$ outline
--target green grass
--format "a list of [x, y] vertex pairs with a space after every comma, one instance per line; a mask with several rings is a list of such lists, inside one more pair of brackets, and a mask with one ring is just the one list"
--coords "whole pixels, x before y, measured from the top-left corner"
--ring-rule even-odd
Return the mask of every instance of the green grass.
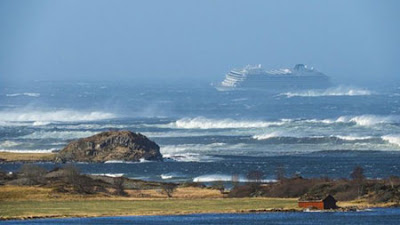
[[33, 216], [40, 217], [63, 217], [80, 216], [84, 217], [99, 216], [141, 215], [154, 215], [177, 214], [206, 213], [241, 212], [251, 210], [259, 210], [275, 208], [280, 208], [293, 209], [297, 208], [297, 199], [254, 198], [242, 198], [240, 199], [175, 199], [153, 200], [89, 200], [67, 201], [0, 201], [0, 218], [6, 219], [9, 218], [28, 218]]

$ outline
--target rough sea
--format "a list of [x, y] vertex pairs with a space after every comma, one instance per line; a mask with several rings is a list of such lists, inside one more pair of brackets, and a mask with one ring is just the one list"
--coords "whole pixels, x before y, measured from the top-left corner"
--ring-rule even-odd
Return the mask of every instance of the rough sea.
[[[267, 181], [275, 179], [276, 168], [284, 168], [287, 176], [298, 174], [305, 177], [329, 176], [333, 178], [348, 177], [354, 167], [358, 165], [364, 167], [366, 176], [372, 178], [383, 178], [392, 175], [400, 176], [400, 85], [395, 84], [384, 87], [372, 88], [338, 85], [325, 90], [310, 90], [274, 93], [258, 91], [218, 91], [209, 84], [195, 81], [180, 84], [164, 82], [156, 83], [132, 82], [64, 82], [34, 81], [21, 84], [0, 87], [0, 151], [15, 152], [48, 152], [60, 150], [70, 141], [108, 130], [129, 130], [142, 133], [160, 145], [165, 162], [151, 162], [143, 161], [135, 163], [114, 161], [94, 164], [76, 164], [86, 174], [105, 174], [150, 180], [210, 182], [216, 180], [230, 181], [233, 174], [239, 175], [239, 179], [244, 181], [247, 173], [252, 170], [262, 170]], [[17, 171], [21, 163], [2, 163], [0, 169], [7, 171]], [[43, 167], [51, 168], [59, 165], [52, 163], [41, 163]]]

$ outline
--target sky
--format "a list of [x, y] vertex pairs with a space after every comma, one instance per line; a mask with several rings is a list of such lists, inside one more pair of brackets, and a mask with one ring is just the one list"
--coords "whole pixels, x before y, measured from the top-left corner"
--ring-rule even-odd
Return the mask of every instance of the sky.
[[272, 69], [293, 67], [296, 63], [304, 63], [314, 67], [330, 76], [335, 80], [346, 82], [387, 82], [400, 81], [399, 59], [400, 55], [400, 1], [339, 0], [331, 1], [307, 0], [252, 1], [244, 0], [178, 0], [162, 1], [149, 0], [115, 1], [93, 0], [18, 0], [0, 0], [0, 83], [36, 80], [161, 80], [176, 79], [211, 81], [222, 80], [225, 73], [231, 69], [251, 64], [262, 64], [264, 68]]

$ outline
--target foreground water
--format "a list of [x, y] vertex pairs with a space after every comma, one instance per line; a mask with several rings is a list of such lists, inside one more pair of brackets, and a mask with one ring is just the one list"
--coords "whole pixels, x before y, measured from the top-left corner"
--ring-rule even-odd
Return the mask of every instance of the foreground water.
[[292, 225], [297, 224], [324, 224], [328, 225], [347, 224], [351, 225], [362, 224], [397, 224], [400, 220], [400, 209], [394, 208], [376, 209], [358, 212], [307, 212], [268, 213], [246, 214], [199, 214], [191, 215], [169, 216], [145, 216], [123, 217], [78, 218], [62, 219], [42, 219], [23, 221], [6, 221], [1, 223], [14, 225], [21, 224], [108, 224], [138, 224], [155, 225], [182, 224], [201, 225], [205, 224], [212, 225], [226, 225], [224, 224], [239, 225], [245, 224], [249, 225], [280, 224], [288, 224]]
[[[109, 129], [124, 129], [143, 133], [159, 144], [166, 162], [162, 163], [145, 162], [139, 163], [111, 162], [103, 164], [78, 164], [84, 173], [117, 175], [150, 180], [185, 181], [198, 181], [229, 180], [233, 174], [237, 174], [244, 180], [247, 172], [251, 170], [261, 170], [266, 174], [265, 179], [274, 179], [276, 167], [285, 168], [287, 175], [299, 174], [309, 177], [323, 176], [338, 177], [347, 177], [355, 166], [360, 165], [364, 167], [368, 177], [380, 178], [392, 175], [400, 176], [400, 170], [397, 164], [400, 158], [400, 92], [399, 85], [377, 89], [373, 89], [338, 86], [325, 90], [310, 90], [272, 94], [261, 92], [219, 92], [207, 84], [192, 84], [188, 85], [166, 84], [104, 83], [84, 83], [80, 82], [60, 83], [38, 81], [23, 85], [0, 87], [0, 151], [19, 152], [48, 152], [60, 150], [71, 140], [89, 136]], [[17, 171], [21, 164], [0, 164], [0, 169], [8, 171]], [[50, 169], [58, 164], [41, 164]]]

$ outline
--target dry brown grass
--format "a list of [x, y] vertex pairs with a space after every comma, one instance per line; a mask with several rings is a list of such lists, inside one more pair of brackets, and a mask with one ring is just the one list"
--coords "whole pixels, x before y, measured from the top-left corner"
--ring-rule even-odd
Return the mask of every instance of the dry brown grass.
[[337, 202], [337, 204], [339, 207], [343, 207], [345, 208], [349, 207], [366, 208], [387, 207], [390, 207], [396, 204], [392, 202], [380, 203], [373, 203], [373, 204], [367, 201], [369, 200], [365, 199], [356, 199], [358, 200], [346, 201], [341, 201]]
[[6, 161], [6, 162], [19, 161], [33, 162], [36, 161], [52, 161], [55, 159], [55, 155], [57, 154], [51, 153], [20, 153], [4, 152], [0, 152], [0, 159], [2, 159]]
[[[167, 199], [167, 196], [159, 190], [154, 189], [150, 190], [126, 190], [128, 197], [123, 197], [105, 194], [104, 193], [85, 195], [66, 193], [61, 193], [55, 192], [52, 188], [33, 186], [15, 186], [7, 185], [5, 186], [0, 186], [0, 201], [14, 201], [37, 200], [41, 201], [62, 200], [91, 199], [95, 199], [100, 200], [100, 199], [121, 200], [137, 200], [139, 199], [144, 200]], [[173, 194], [173, 199], [208, 199], [213, 198], [217, 199], [223, 197], [221, 193], [217, 190], [191, 187], [185, 187], [183, 188], [177, 188]], [[114, 191], [110, 189], [110, 194]]]
[[[207, 198], [221, 198], [224, 196], [218, 190], [210, 189], [195, 187], [180, 187], [182, 188], [177, 188], [172, 194], [173, 198], [186, 199]], [[126, 190], [126, 191], [130, 197], [139, 198], [168, 198], [167, 195], [160, 190], [158, 189], [152, 189], [150, 190]]]

